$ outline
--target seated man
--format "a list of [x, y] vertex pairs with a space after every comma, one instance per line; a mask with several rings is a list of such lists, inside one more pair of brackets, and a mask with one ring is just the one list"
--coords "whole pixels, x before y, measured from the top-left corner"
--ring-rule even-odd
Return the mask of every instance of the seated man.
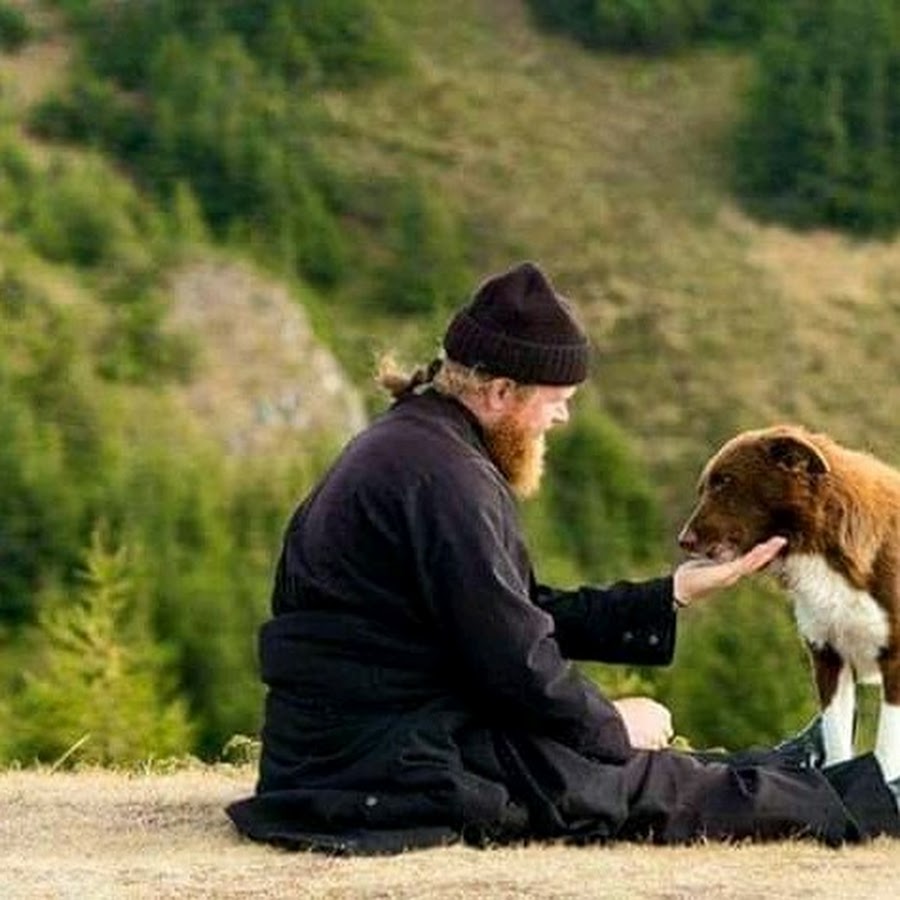
[[661, 842], [809, 835], [832, 844], [900, 831], [896, 801], [871, 755], [826, 771], [806, 764], [804, 740], [775, 751], [720, 758], [670, 751], [671, 719], [665, 707], [644, 697], [611, 702], [567, 660], [584, 659], [644, 665], [669, 663], [673, 653], [678, 607], [764, 567], [785, 544], [777, 536], [733, 562], [715, 565], [682, 564], [669, 578], [560, 591], [537, 583], [517, 519], [515, 495], [526, 496], [539, 486], [546, 431], [568, 419], [568, 403], [587, 373], [588, 341], [567, 304], [536, 266], [527, 263], [487, 280], [451, 322], [443, 342], [446, 357], [409, 379], [382, 373], [397, 402], [351, 443], [290, 519], [275, 579], [271, 618], [260, 631], [261, 674], [268, 688], [257, 794], [228, 807], [238, 830], [253, 838], [291, 846], [346, 852], [383, 852], [462, 839], [476, 843], [537, 838], [578, 840], [645, 839]]

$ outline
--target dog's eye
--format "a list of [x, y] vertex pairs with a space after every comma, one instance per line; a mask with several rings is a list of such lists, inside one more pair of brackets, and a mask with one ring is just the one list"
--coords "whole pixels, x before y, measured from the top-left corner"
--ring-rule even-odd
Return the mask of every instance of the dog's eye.
[[719, 491], [729, 486], [734, 480], [733, 476], [726, 473], [718, 472], [713, 472], [708, 479], [708, 486], [711, 491]]

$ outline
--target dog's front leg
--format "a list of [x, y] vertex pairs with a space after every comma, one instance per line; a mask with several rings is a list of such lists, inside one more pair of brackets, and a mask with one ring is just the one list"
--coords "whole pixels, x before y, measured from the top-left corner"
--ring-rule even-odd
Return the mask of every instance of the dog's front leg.
[[879, 662], [882, 674], [883, 694], [880, 710], [875, 749], [875, 753], [887, 779], [891, 780], [900, 777], [900, 651], [884, 655]]
[[811, 651], [822, 714], [823, 737], [825, 752], [825, 764], [830, 765], [850, 759], [853, 755], [855, 700], [855, 682], [852, 670], [830, 646], [812, 647]]

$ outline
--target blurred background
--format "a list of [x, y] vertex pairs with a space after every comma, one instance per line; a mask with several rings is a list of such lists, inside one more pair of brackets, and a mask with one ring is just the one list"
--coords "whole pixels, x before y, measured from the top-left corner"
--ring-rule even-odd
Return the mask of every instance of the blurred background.
[[[576, 306], [597, 348], [595, 364], [571, 424], [552, 439], [546, 487], [522, 509], [540, 580], [559, 586], [661, 575], [679, 558], [674, 539], [706, 457], [736, 431], [790, 419], [900, 464], [900, 389], [894, 344], [900, 312], [900, 0], [43, 0], [0, 0], [0, 763], [128, 763], [194, 755], [210, 760], [259, 727], [262, 692], [256, 675], [255, 631], [267, 614], [272, 570], [288, 515], [344, 440], [386, 405], [372, 384], [373, 360], [387, 349], [411, 365], [433, 358], [450, 314], [485, 276], [523, 259], [537, 260]], [[800, 727], [816, 706], [806, 659], [785, 598], [760, 580], [682, 614], [676, 665], [663, 671], [587, 668], [609, 692], [649, 692], [673, 706], [677, 731], [693, 745], [738, 747], [775, 740]]]

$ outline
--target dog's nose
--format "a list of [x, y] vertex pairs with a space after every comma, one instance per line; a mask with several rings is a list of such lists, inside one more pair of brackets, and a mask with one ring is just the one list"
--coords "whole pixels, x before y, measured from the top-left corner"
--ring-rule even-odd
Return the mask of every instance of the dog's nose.
[[681, 549], [689, 553], [695, 551], [698, 543], [698, 539], [696, 533], [690, 528], [686, 526], [680, 533], [677, 540]]

